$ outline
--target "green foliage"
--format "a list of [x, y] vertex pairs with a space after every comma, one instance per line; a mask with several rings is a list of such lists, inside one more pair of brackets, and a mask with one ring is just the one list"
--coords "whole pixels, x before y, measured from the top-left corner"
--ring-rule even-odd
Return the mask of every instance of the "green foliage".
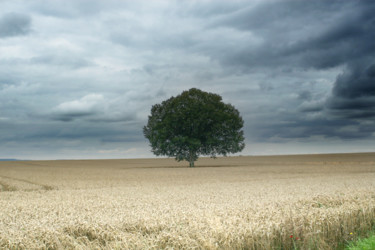
[[190, 166], [193, 166], [199, 155], [205, 155], [213, 157], [217, 155], [222, 155], [226, 156], [229, 153], [234, 153], [242, 151], [245, 146], [242, 128], [244, 123], [238, 111], [232, 105], [223, 103], [220, 95], [204, 92], [195, 88], [193, 88], [175, 97], [171, 97], [160, 104], [153, 104], [147, 125], [143, 127], [144, 136], [149, 140], [152, 151], [155, 155], [165, 155], [171, 157], [175, 157], [177, 161], [186, 160], [190, 162]]
[[363, 239], [361, 239], [355, 242], [351, 243], [347, 249], [350, 250], [371, 250], [375, 249], [375, 235], [372, 235], [371, 237]]

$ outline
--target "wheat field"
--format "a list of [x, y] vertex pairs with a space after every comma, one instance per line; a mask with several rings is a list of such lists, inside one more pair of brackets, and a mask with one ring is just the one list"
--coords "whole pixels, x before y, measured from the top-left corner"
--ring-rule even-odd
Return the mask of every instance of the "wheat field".
[[193, 169], [187, 167], [187, 162], [176, 162], [172, 159], [84, 160], [0, 162], [0, 249], [7, 249], [294, 249], [339, 249], [347, 241], [366, 234], [370, 230], [375, 228], [375, 153], [356, 154], [228, 157], [214, 159], [200, 158]]

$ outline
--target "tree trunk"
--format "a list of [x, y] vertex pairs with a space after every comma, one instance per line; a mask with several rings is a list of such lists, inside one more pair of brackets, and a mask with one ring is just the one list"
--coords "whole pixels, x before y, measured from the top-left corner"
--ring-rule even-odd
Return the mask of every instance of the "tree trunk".
[[191, 168], [194, 167], [194, 163], [195, 159], [194, 161], [194, 155], [195, 153], [191, 151], [189, 153], [189, 165]]
[[190, 167], [194, 167], [194, 160], [190, 160], [189, 165], [190, 163]]

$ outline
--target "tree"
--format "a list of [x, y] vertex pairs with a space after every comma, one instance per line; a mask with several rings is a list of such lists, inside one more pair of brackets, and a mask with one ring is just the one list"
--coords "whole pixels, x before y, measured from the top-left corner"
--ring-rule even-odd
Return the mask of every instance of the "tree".
[[229, 153], [234, 153], [242, 151], [245, 146], [242, 128], [244, 122], [238, 111], [230, 104], [223, 103], [220, 95], [209, 93], [193, 88], [175, 97], [171, 97], [160, 104], [153, 105], [151, 109], [151, 114], [148, 118], [148, 123], [143, 129], [144, 136], [149, 140], [152, 151], [155, 155], [165, 155], [169, 157], [174, 157], [178, 161], [185, 160], [190, 163], [190, 167], [194, 167], [194, 163], [200, 154], [215, 158], [217, 154], [226, 156]]

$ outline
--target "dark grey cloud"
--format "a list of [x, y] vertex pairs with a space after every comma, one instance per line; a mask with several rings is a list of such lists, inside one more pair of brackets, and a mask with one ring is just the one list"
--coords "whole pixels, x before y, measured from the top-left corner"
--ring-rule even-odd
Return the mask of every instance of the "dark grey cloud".
[[[30, 120], [26, 127], [22, 122], [0, 120], [0, 127], [2, 132], [0, 136], [2, 152], [11, 155], [24, 159], [37, 159], [44, 158], [48, 159], [59, 158], [108, 158], [108, 153], [113, 155], [117, 153], [117, 157], [124, 157], [124, 155], [129, 148], [139, 147], [138, 142], [144, 143], [144, 139], [138, 123], [128, 123], [119, 125], [112, 123], [93, 123], [76, 120], [69, 122], [62, 122], [48, 120], [41, 118], [37, 120]], [[45, 154], [40, 154], [42, 150]]]
[[336, 38], [337, 43], [347, 47], [346, 51], [342, 51], [344, 62], [346, 66], [342, 74], [338, 75], [332, 91], [332, 95], [329, 100], [327, 106], [332, 112], [348, 119], [375, 119], [374, 109], [375, 111], [375, 43], [372, 41], [375, 36], [375, 18], [373, 14], [375, 10], [375, 3], [371, 1], [362, 1], [363, 5], [361, 11], [353, 18], [346, 21], [337, 32], [333, 32], [332, 40]]
[[310, 120], [306, 119], [296, 119], [295, 114], [291, 114], [290, 120], [286, 119], [283, 117], [280, 122], [275, 122], [271, 124], [261, 124], [257, 130], [260, 132], [256, 136], [259, 141], [282, 142], [291, 139], [304, 139], [304, 140], [315, 137], [319, 137], [327, 139], [334, 138], [345, 139], [343, 140], [350, 139], [367, 138], [372, 135], [373, 130], [369, 129], [368, 127], [360, 126], [358, 122], [345, 119], [331, 119], [323, 117]]
[[74, 120], [78, 118], [84, 118], [82, 117], [92, 116], [96, 114], [95, 112], [85, 111], [73, 111], [71, 112], [66, 112], [58, 114], [54, 114], [50, 117], [54, 120], [56, 120], [65, 122], [69, 122]]
[[239, 11], [214, 23], [212, 27], [223, 26], [232, 27], [245, 32], [250, 32], [262, 38], [265, 41], [256, 46], [248, 46], [244, 44], [240, 44], [231, 51], [224, 51], [213, 56], [226, 65], [242, 66], [244, 70], [258, 69], [262, 67], [277, 67], [310, 68], [323, 69], [345, 64], [355, 58], [365, 56], [374, 51], [375, 46], [372, 41], [375, 28], [375, 22], [373, 14], [375, 5], [372, 1], [294, 1], [269, 1], [256, 7]]
[[344, 72], [337, 77], [330, 99], [328, 100], [327, 107], [332, 112], [343, 117], [347, 117], [349, 119], [375, 119], [375, 53], [374, 55], [374, 61], [370, 62], [361, 58], [364, 61], [350, 63], [344, 71]]
[[371, 65], [366, 64], [364, 65], [359, 65], [365, 63], [361, 62], [354, 65], [349, 65], [348, 69], [342, 74], [338, 76], [335, 86], [333, 90], [333, 94], [339, 97], [348, 98], [357, 98], [364, 97], [375, 96], [375, 62]]
[[349, 64], [347, 69], [343, 73], [338, 76], [333, 89], [333, 94], [338, 97], [354, 99], [364, 97], [370, 97], [375, 96], [375, 60], [373, 65], [364, 63], [366, 62], [361, 62], [353, 64]]
[[[372, 137], [375, 130], [357, 119], [362, 119], [373, 125], [375, 96], [375, 80], [374, 75], [375, 45], [374, 41], [375, 33], [375, 3], [371, 1], [271, 1], [254, 8], [244, 9], [225, 17], [214, 23], [213, 27], [221, 25], [252, 33], [263, 38], [265, 41], [255, 46], [237, 46], [231, 51], [226, 51], [211, 56], [226, 66], [238, 68], [242, 73], [277, 69], [324, 70], [336, 67], [343, 67], [343, 72], [338, 75], [334, 84], [331, 94], [324, 100], [313, 97], [308, 89], [298, 93], [300, 100], [299, 109], [289, 115], [273, 116], [284, 121], [281, 125], [269, 120], [271, 129], [264, 129], [261, 125], [257, 128], [264, 132], [259, 134], [262, 139], [280, 137], [296, 138], [316, 136], [331, 137], [336, 137], [344, 139]], [[348, 125], [352, 126], [351, 130], [345, 129]], [[292, 93], [298, 89], [289, 89]], [[302, 119], [308, 116], [311, 118]]]
[[0, 17], [0, 38], [12, 37], [17, 36], [27, 35], [31, 30], [31, 17], [27, 15], [18, 13], [7, 13]]
[[[132, 137], [130, 138], [138, 137], [138, 140], [141, 133], [134, 131], [134, 127], [130, 129], [123, 128], [115, 126], [107, 126], [105, 130], [102, 125], [95, 125], [88, 123], [65, 123], [64, 126], [60, 125], [55, 125], [53, 129], [48, 129], [44, 131], [40, 129], [34, 131], [35, 133], [25, 138], [31, 140], [36, 140], [36, 139], [52, 141], [55, 139], [70, 140], [68, 139], [84, 140], [88, 140], [104, 142], [112, 142], [114, 137], [123, 138], [123, 142], [127, 140], [124, 138]], [[134, 139], [130, 139], [127, 141], [134, 141]], [[48, 126], [43, 126], [46, 128]]]

